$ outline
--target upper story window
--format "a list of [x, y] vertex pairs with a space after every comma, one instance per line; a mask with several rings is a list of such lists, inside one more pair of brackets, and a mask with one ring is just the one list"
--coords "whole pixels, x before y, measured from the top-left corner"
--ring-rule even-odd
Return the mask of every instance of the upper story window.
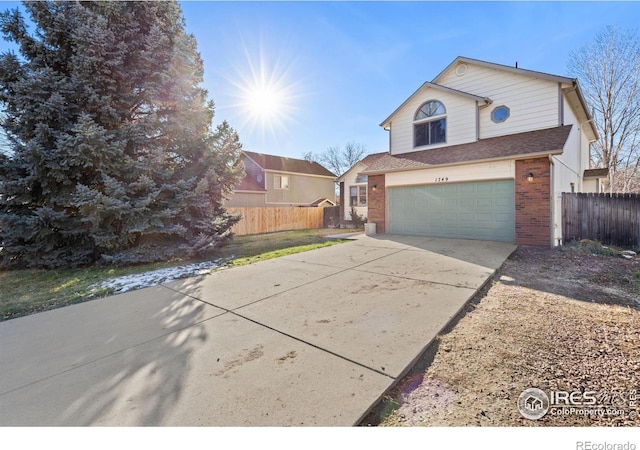
[[356, 183], [360, 184], [361, 183], [367, 183], [368, 179], [368, 176], [366, 175], [357, 175], [355, 182]]
[[289, 189], [289, 177], [285, 175], [275, 175], [274, 178], [274, 188], [277, 189]]
[[498, 106], [492, 110], [491, 115], [491, 120], [496, 123], [501, 123], [505, 121], [509, 118], [510, 114], [510, 110], [507, 106], [501, 105], [503, 106]]
[[444, 106], [440, 101], [432, 100], [423, 104], [417, 111], [414, 118], [414, 147], [430, 145], [446, 142], [446, 110]]

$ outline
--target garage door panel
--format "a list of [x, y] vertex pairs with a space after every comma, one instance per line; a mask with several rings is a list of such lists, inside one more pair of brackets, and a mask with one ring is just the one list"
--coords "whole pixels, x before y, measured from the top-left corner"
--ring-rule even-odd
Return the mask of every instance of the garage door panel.
[[514, 205], [513, 195], [512, 197], [497, 197], [495, 200], [495, 205], [501, 207], [506, 206], [510, 207]]
[[389, 225], [389, 233], [444, 237], [489, 240], [513, 242], [515, 238], [515, 229], [514, 184], [513, 180], [404, 187], [390, 187], [388, 191]]
[[476, 188], [476, 193], [479, 194], [484, 194], [488, 195], [491, 194], [495, 194], [495, 187], [491, 185], [481, 184], [473, 184]]

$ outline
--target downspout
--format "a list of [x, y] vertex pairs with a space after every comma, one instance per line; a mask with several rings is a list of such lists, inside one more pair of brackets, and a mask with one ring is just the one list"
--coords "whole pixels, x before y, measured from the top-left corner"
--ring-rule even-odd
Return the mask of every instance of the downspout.
[[480, 137], [480, 133], [479, 114], [479, 103], [477, 100], [476, 103], [476, 141], [478, 141]]
[[[582, 192], [583, 188], [583, 178], [584, 170], [582, 164], [582, 131], [583, 125], [593, 121], [595, 119], [591, 118], [591, 119], [585, 121], [579, 124], [578, 133], [579, 131], [579, 179], [580, 183], [578, 192]], [[588, 158], [590, 162], [590, 143], [589, 144], [588, 153]], [[589, 162], [587, 169], [591, 167]]]
[[555, 192], [554, 186], [555, 182], [555, 178], [554, 174], [555, 170], [555, 164], [553, 159], [553, 155], [547, 155], [550, 163], [550, 192], [552, 199], [550, 203], [550, 209], [551, 207], [550, 216], [551, 222], [550, 226], [551, 230], [550, 244], [552, 248], [556, 246], [555, 242], [557, 238], [557, 245], [562, 245], [562, 230], [560, 230], [560, 237], [556, 238], [556, 234], [555, 211], [556, 199], [554, 194]]
[[486, 108], [493, 103], [490, 99], [485, 99], [485, 104], [481, 105], [480, 106], [478, 101], [476, 101], [476, 141], [480, 140], [480, 110]]

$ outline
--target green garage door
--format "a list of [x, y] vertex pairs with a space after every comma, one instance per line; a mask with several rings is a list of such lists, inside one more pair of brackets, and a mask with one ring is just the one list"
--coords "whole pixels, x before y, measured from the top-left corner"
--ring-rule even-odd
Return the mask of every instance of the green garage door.
[[388, 189], [389, 233], [398, 234], [515, 242], [515, 223], [514, 180], [499, 181], [479, 182], [452, 184], [442, 184], [406, 187], [393, 187]]

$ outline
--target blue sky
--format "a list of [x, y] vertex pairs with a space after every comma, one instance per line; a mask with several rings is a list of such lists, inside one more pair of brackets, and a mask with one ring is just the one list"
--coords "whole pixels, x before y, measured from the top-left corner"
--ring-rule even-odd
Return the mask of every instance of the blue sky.
[[[204, 85], [216, 104], [216, 123], [226, 119], [238, 132], [246, 150], [300, 158], [306, 152], [322, 152], [331, 146], [342, 146], [349, 141], [362, 142], [370, 153], [388, 150], [388, 134], [378, 125], [425, 81], [431, 80], [458, 55], [510, 65], [561, 75], [567, 75], [566, 66], [569, 53], [592, 40], [597, 32], [609, 24], [631, 29], [636, 28], [640, 14], [639, 2], [225, 2], [181, 1], [188, 31], [195, 35], [205, 66]], [[0, 3], [6, 9], [14, 4]]]

